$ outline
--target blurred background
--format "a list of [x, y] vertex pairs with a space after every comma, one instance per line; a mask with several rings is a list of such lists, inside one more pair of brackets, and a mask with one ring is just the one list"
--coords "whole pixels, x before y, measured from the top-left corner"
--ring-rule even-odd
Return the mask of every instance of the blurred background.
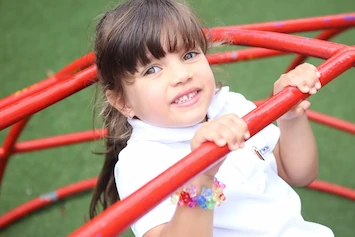
[[[48, 75], [59, 70], [69, 63], [92, 50], [95, 24], [100, 14], [116, 5], [116, 1], [100, 0], [89, 1], [79, 0], [45, 1], [47, 0], [21, 1], [0, 0], [0, 27], [1, 31], [0, 44], [0, 99], [43, 79]], [[77, 181], [96, 176], [101, 168], [104, 157], [92, 154], [103, 150], [103, 141], [94, 142], [11, 156], [6, 170], [0, 193], [0, 215], [25, 202], [40, 195]], [[209, 0], [190, 0], [189, 2], [196, 10], [208, 26], [221, 26], [263, 22], [353, 12], [355, 8], [353, 0], [272, 0], [268, 1], [260, 0], [225, 0], [221, 1]], [[0, 236], [8, 237], [23, 236], [65, 236], [81, 226], [88, 218], [88, 213], [91, 191], [68, 198], [28, 216], [0, 231]], [[95, 85], [84, 90], [34, 115], [19, 140], [25, 140], [60, 134], [92, 129]], [[294, 57], [294, 55], [216, 66], [215, 70], [217, 79], [252, 100], [262, 99], [270, 95], [274, 82], [284, 71]], [[355, 188], [355, 174], [354, 135], [312, 123], [319, 149], [320, 166], [319, 175], [320, 179]], [[310, 190], [298, 188], [296, 190], [302, 198], [304, 219], [328, 225], [340, 237], [353, 237], [355, 232], [355, 202], [331, 195]], [[355, 70], [350, 70], [342, 75], [310, 99], [312, 103], [311, 109], [353, 122], [355, 122], [354, 78]], [[351, 29], [331, 40], [348, 45], [355, 45], [355, 29]], [[309, 58], [308, 62], [319, 65], [323, 60]], [[4, 140], [8, 129], [0, 131], [0, 142]], [[318, 32], [309, 32], [298, 35], [314, 37]], [[133, 236], [129, 230], [124, 236]], [[97, 127], [101, 126], [100, 122], [96, 122]]]

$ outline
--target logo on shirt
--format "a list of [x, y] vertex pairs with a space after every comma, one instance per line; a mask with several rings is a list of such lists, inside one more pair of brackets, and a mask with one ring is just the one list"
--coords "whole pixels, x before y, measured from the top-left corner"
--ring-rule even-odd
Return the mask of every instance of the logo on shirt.
[[265, 160], [263, 156], [264, 155], [270, 150], [269, 146], [267, 145], [265, 146], [260, 149], [256, 148], [258, 147], [253, 146], [252, 148], [254, 153], [258, 156], [260, 160]]
[[262, 148], [258, 150], [261, 155], [263, 155], [267, 153], [270, 149], [268, 145], [267, 145]]

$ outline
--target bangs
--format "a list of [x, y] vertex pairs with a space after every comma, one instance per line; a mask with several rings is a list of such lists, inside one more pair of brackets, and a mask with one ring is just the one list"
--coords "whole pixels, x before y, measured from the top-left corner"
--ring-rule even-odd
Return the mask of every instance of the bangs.
[[133, 51], [132, 60], [136, 60], [140, 65], [144, 66], [150, 63], [152, 57], [156, 59], [160, 59], [166, 55], [166, 53], [171, 53], [183, 50], [188, 50], [200, 47], [204, 53], [207, 51], [207, 41], [203, 33], [200, 25], [195, 20], [191, 18], [190, 14], [186, 14], [182, 15], [172, 9], [167, 9], [170, 11], [164, 11], [161, 16], [159, 11], [154, 11], [158, 15], [150, 14], [144, 22], [150, 22], [150, 27], [144, 27], [143, 24], [141, 29], [142, 35], [137, 34], [135, 39], [138, 46], [137, 50]]
[[116, 76], [122, 76], [126, 77], [137, 72], [137, 66], [145, 66], [151, 62], [152, 58], [159, 59], [163, 57], [168, 53], [176, 52], [182, 49], [188, 50], [200, 47], [205, 54], [208, 47], [208, 43], [199, 21], [191, 11], [185, 6], [176, 2], [172, 5], [169, 1], [160, 0], [150, 1], [146, 0], [141, 2], [140, 6], [136, 8], [133, 12], [126, 13], [126, 17], [131, 19], [126, 19], [124, 27], [120, 26], [120, 30], [114, 31], [115, 35], [111, 35], [114, 39], [108, 48], [107, 53], [111, 54], [111, 64], [114, 63], [115, 73]]

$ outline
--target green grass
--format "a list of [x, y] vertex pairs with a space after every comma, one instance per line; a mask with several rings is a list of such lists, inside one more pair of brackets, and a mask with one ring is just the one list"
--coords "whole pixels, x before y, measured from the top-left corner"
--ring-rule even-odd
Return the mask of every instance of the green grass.
[[[0, 0], [0, 27], [2, 31], [0, 39], [0, 68], [1, 74], [0, 99], [46, 77], [47, 70], [57, 71], [75, 59], [90, 51], [92, 47], [93, 29], [96, 17], [115, 3], [107, 0], [95, 1], [74, 0], [52, 1], [39, 0], [31, 1], [20, 1]], [[14, 155], [9, 162], [0, 192], [0, 215], [28, 200], [67, 184], [98, 175], [103, 159], [99, 156], [93, 155], [92, 152], [102, 150], [102, 142], [96, 142], [29, 153]], [[190, 3], [197, 9], [201, 17], [209, 26], [230, 25], [325, 15], [354, 11], [353, 0], [298, 0], [244, 1], [226, 0], [222, 1], [208, 0], [194, 0]], [[87, 217], [90, 191], [62, 201], [34, 213], [24, 218], [0, 232], [0, 236], [65, 236], [83, 224]], [[33, 116], [19, 140], [24, 140], [58, 134], [91, 129], [92, 125], [93, 88], [89, 88]], [[216, 75], [217, 79], [223, 81], [252, 100], [264, 98], [270, 94], [273, 83], [288, 65], [293, 56], [284, 56], [276, 58], [219, 66]], [[355, 162], [353, 147], [355, 141], [354, 136], [312, 123], [318, 144], [320, 153], [320, 173], [318, 178], [355, 188], [354, 168]], [[303, 201], [303, 213], [306, 219], [322, 223], [331, 227], [338, 237], [354, 237], [355, 202], [323, 193], [302, 189], [296, 189]], [[355, 122], [354, 83], [355, 71], [350, 70], [331, 83], [311, 99], [313, 109], [350, 121]], [[354, 46], [354, 28], [333, 39], [333, 41]], [[8, 128], [0, 132], [0, 141], [4, 141]], [[322, 61], [310, 58], [309, 62], [319, 65]], [[314, 32], [301, 35], [314, 36]], [[131, 236], [130, 231], [124, 236]]]

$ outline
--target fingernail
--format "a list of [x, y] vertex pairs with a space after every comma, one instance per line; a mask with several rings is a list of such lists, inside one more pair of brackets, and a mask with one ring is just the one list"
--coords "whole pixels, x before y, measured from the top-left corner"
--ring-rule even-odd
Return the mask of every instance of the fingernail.
[[219, 138], [218, 143], [220, 146], [225, 146], [227, 144], [225, 140], [224, 139], [220, 139]]
[[244, 147], [244, 143], [245, 142], [241, 143], [239, 147], [242, 148]]
[[309, 92], [309, 88], [307, 85], [305, 86], [304, 87], [305, 92]]
[[316, 88], [312, 88], [310, 91], [310, 94], [316, 94], [317, 90]]
[[250, 137], [250, 133], [248, 132], [246, 132], [244, 136], [245, 139], [249, 139]]
[[320, 89], [322, 85], [321, 84], [320, 82], [316, 82], [316, 84], [315, 85], [317, 89]]
[[316, 74], [317, 77], [319, 78], [321, 75], [319, 71], [317, 71]]

